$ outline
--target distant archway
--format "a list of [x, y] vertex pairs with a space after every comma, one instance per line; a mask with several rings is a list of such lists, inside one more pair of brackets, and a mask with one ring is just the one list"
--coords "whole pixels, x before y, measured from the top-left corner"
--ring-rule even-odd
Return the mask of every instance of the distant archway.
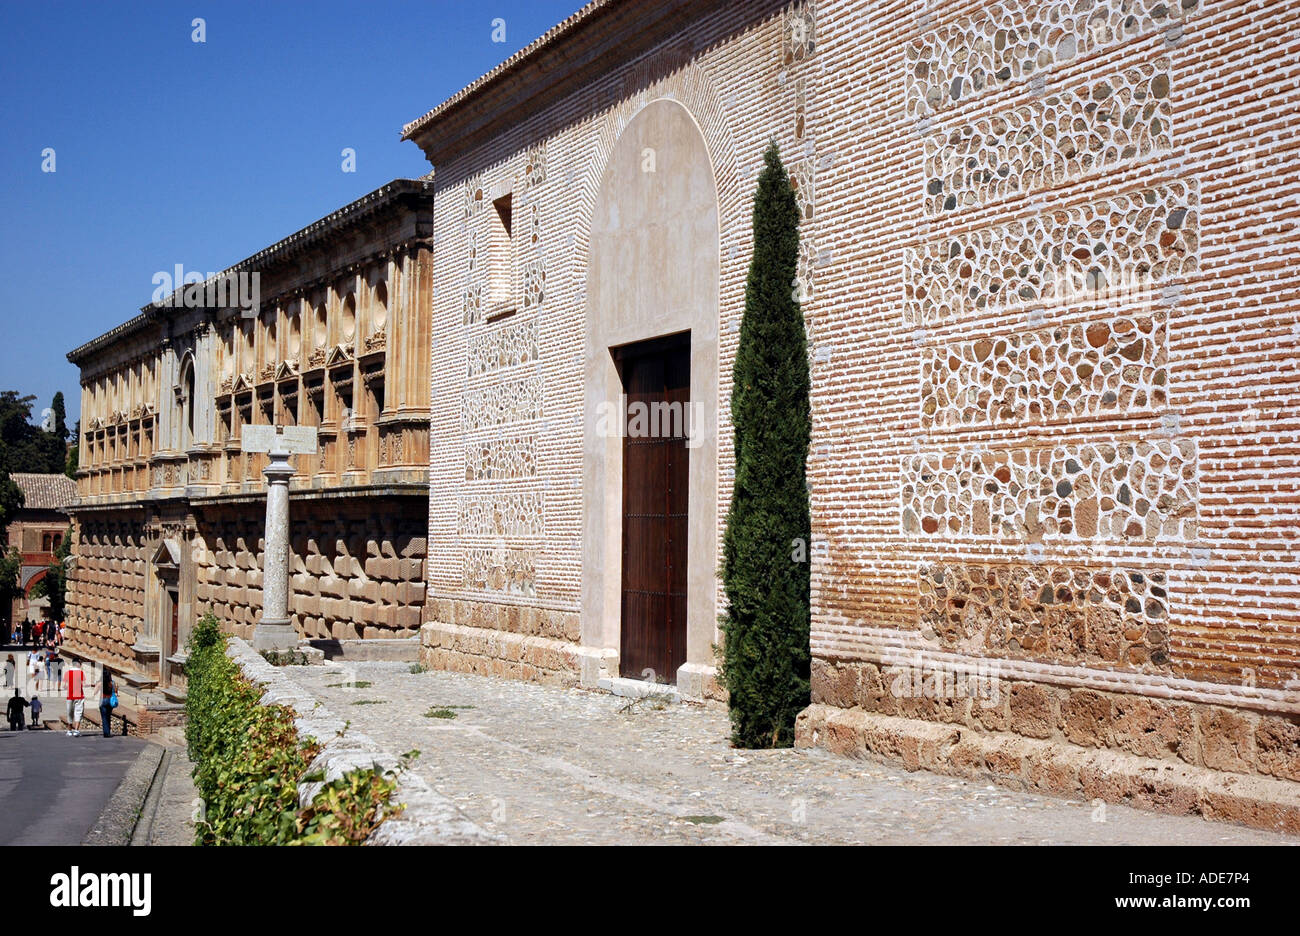
[[23, 587], [23, 593], [25, 598], [29, 600], [44, 593], [44, 587], [35, 594], [33, 592], [38, 583], [45, 582], [49, 572], [48, 568], [42, 568], [31, 576], [26, 582]]

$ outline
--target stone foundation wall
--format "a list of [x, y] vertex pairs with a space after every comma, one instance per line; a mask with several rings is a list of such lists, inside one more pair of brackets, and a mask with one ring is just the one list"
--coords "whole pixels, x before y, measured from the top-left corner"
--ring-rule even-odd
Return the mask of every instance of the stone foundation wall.
[[122, 513], [107, 517], [81, 517], [73, 548], [75, 563], [68, 577], [66, 597], [66, 644], [69, 649], [119, 671], [135, 670], [136, 656], [131, 649], [143, 624], [146, 589], [147, 563], [155, 544], [146, 526], [144, 513]]
[[[410, 638], [419, 631], [425, 596], [425, 499], [373, 497], [362, 500], [298, 501], [291, 506], [290, 575], [290, 611], [293, 623], [305, 639]], [[232, 633], [249, 640], [261, 611], [263, 503], [204, 508], [195, 542], [197, 615], [210, 608]]]
[[426, 609], [429, 620], [421, 630], [420, 660], [426, 667], [533, 681], [554, 685], [578, 685], [581, 673], [579, 616], [577, 612], [453, 599], [431, 599]]
[[[128, 724], [128, 733], [141, 737], [152, 737], [164, 728], [185, 726], [187, 717], [183, 707], [157, 709], [147, 708], [126, 710], [120, 708], [114, 711], [111, 724], [111, 731], [116, 734], [121, 732], [121, 719], [125, 713]], [[85, 719], [97, 728], [101, 727], [98, 706], [85, 709]]]
[[1142, 757], [1233, 773], [1300, 782], [1300, 713], [1259, 710], [1009, 679], [975, 668], [943, 677], [936, 669], [862, 662], [815, 660], [812, 673], [813, 704], [960, 726], [979, 732], [1007, 734], [1089, 749], [1107, 749]]

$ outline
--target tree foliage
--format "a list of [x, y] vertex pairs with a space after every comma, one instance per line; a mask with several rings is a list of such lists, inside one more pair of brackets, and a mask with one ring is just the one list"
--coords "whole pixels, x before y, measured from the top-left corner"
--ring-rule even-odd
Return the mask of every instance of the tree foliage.
[[32, 422], [33, 406], [36, 399], [34, 395], [20, 395], [16, 390], [0, 391], [0, 473], [26, 472], [52, 474], [63, 474], [67, 465], [67, 442], [69, 437], [63, 393], [56, 393], [48, 412], [41, 413], [41, 422], [47, 423], [48, 427]]
[[722, 619], [725, 640], [722, 676], [729, 693], [733, 744], [744, 747], [781, 747], [793, 744], [795, 716], [809, 703], [809, 565], [810, 513], [805, 466], [810, 437], [809, 372], [804, 321], [794, 290], [798, 257], [798, 210], [794, 193], [774, 143], [766, 152], [753, 208], [754, 252], [748, 275], [731, 400], [735, 445], [735, 478], [724, 541], [723, 579], [728, 605]]
[[24, 501], [22, 493], [10, 476], [14, 472], [31, 473], [64, 474], [69, 464], [67, 449], [68, 434], [63, 393], [55, 393], [48, 415], [49, 430], [31, 422], [33, 404], [36, 398], [32, 395], [20, 395], [16, 390], [0, 391], [0, 535], [4, 532], [17, 510], [22, 508]]
[[49, 598], [48, 616], [49, 620], [59, 622], [63, 621], [66, 613], [67, 559], [71, 556], [73, 529], [70, 525], [65, 532], [59, 545], [53, 552], [54, 557], [43, 580], [45, 596]]
[[21, 569], [21, 555], [15, 547], [10, 547], [6, 550], [0, 551], [0, 618], [8, 620], [12, 599], [18, 594], [18, 586]]

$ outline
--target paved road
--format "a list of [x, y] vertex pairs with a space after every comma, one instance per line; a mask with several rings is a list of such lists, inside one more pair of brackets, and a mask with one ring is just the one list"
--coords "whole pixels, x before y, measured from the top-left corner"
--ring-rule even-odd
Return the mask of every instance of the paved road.
[[1167, 816], [1114, 805], [1097, 811], [1087, 804], [1016, 792], [982, 783], [920, 772], [909, 773], [890, 763], [842, 758], [820, 750], [742, 751], [729, 747], [725, 709], [636, 703], [609, 695], [444, 672], [410, 673], [409, 663], [376, 663], [286, 668], [282, 671], [392, 754], [419, 749], [413, 768], [476, 822], [520, 844], [776, 843], [865, 844], [1298, 844], [1296, 839], [1194, 817]]
[[105, 740], [99, 733], [85, 733], [80, 737], [67, 737], [62, 730], [14, 732], [0, 730], [0, 845], [78, 845], [91, 829], [129, 766], [148, 743], [136, 737], [113, 736]]

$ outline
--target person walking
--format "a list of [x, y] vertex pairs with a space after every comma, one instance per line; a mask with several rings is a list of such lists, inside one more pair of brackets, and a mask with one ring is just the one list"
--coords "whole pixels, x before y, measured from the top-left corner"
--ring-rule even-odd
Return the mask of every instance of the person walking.
[[64, 671], [64, 684], [66, 688], [67, 716], [69, 726], [66, 735], [76, 737], [80, 736], [80, 722], [84, 714], [85, 684], [85, 672], [75, 663]]
[[38, 696], [34, 694], [30, 702], [31, 718], [30, 730], [39, 730], [44, 727], [41, 718], [41, 714], [43, 705]]
[[16, 663], [13, 653], [8, 653], [3, 669], [3, 677], [4, 681], [3, 688], [9, 688], [16, 685]]
[[101, 719], [101, 725], [103, 737], [110, 737], [112, 713], [117, 704], [117, 692], [115, 682], [109, 670], [106, 666], [103, 670], [103, 676], [99, 708]]
[[28, 686], [31, 687], [37, 686], [39, 679], [40, 667], [41, 663], [40, 656], [40, 651], [34, 649], [28, 652], [26, 671]]
[[24, 727], [25, 710], [29, 704], [21, 695], [19, 689], [15, 688], [13, 697], [9, 699], [7, 706], [7, 713], [10, 731], [21, 731]]

